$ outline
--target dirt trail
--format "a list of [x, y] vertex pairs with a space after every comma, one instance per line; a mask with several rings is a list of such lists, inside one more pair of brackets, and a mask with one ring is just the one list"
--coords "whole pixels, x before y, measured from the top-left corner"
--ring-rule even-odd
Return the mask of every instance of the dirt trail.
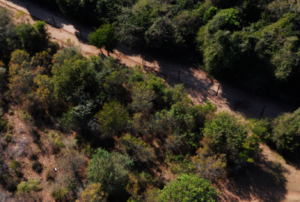
[[[219, 81], [212, 79], [203, 71], [195, 69], [186, 65], [160, 59], [149, 56], [143, 56], [138, 52], [119, 45], [111, 56], [115, 57], [128, 66], [142, 65], [148, 70], [163, 78], [171, 85], [179, 83], [183, 83], [191, 99], [196, 103], [202, 103], [207, 100], [217, 105], [219, 111], [224, 110], [234, 113], [242, 112], [246, 117], [251, 117], [259, 118], [263, 110], [263, 115], [271, 117], [275, 117], [284, 112], [293, 111], [294, 108], [271, 99], [251, 93], [240, 90], [235, 87]], [[237, 185], [233, 187], [235, 184], [228, 182], [219, 186], [221, 193], [221, 201], [282, 201], [283, 198], [285, 202], [300, 201], [300, 177], [299, 170], [300, 166], [290, 165], [280, 158], [277, 153], [271, 151], [268, 147], [263, 146], [263, 154], [267, 159], [261, 164], [255, 165], [247, 170], [245, 170], [245, 175]], [[77, 24], [69, 22], [65, 17], [56, 15], [25, 1], [11, 0], [7, 2], [9, 9], [16, 11], [21, 10], [31, 16], [25, 16], [31, 20], [42, 19], [48, 23], [47, 28], [52, 37], [51, 40], [57, 41], [61, 44], [70, 39], [78, 45], [84, 55], [88, 56], [93, 54], [96, 55], [100, 53], [98, 49], [86, 43], [87, 36], [92, 30]], [[268, 168], [271, 174], [265, 172], [261, 168], [267, 165], [269, 166], [274, 164], [274, 162], [280, 162], [286, 170], [281, 172], [286, 180], [286, 185], [280, 190], [270, 188], [265, 188], [264, 180], [268, 180], [266, 174], [270, 176], [271, 181], [275, 178], [281, 179], [279, 175], [272, 174], [274, 169], [272, 166]], [[0, 0], [0, 6], [5, 6], [5, 0]], [[181, 69], [180, 81], [178, 81], [178, 70]], [[102, 52], [106, 55], [108, 54], [103, 48]], [[81, 30], [82, 38], [80, 36], [79, 30]], [[53, 18], [55, 22], [55, 26], [53, 26]], [[241, 181], [245, 178], [250, 180]]]

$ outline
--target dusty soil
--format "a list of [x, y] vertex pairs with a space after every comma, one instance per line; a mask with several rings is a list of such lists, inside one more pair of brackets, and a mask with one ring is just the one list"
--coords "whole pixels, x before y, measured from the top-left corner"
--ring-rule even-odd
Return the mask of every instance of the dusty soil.
[[[242, 91], [225, 83], [211, 79], [205, 72], [191, 68], [188, 66], [147, 56], [135, 51], [119, 45], [111, 56], [115, 57], [128, 66], [142, 65], [147, 70], [165, 79], [166, 82], [171, 85], [183, 83], [189, 95], [194, 102], [198, 104], [208, 100], [217, 105], [219, 111], [225, 110], [234, 113], [240, 113], [250, 118], [254, 117], [258, 119], [265, 105], [264, 115], [271, 117], [275, 117], [284, 112], [293, 111], [294, 107], [251, 93]], [[220, 201], [267, 201], [274, 202], [278, 201], [293, 202], [300, 201], [300, 164], [288, 163], [280, 156], [265, 145], [261, 145], [262, 153], [257, 159], [256, 163], [244, 169], [243, 172], [233, 177], [219, 182], [216, 186], [220, 191]], [[100, 50], [86, 43], [86, 40], [78, 37], [79, 29], [81, 29], [83, 38], [91, 31], [87, 28], [81, 28], [80, 26], [67, 22], [67, 20], [56, 16], [48, 11], [44, 11], [29, 2], [30, 12], [26, 8], [26, 3], [15, 0], [7, 1], [10, 9], [15, 12], [21, 10], [30, 15], [24, 16], [32, 22], [34, 21], [34, 16], [44, 20], [50, 24], [46, 25], [51, 36], [51, 40], [59, 42], [63, 46], [65, 43], [66, 39], [70, 39], [78, 45], [85, 56], [100, 54]], [[49, 156], [39, 155], [40, 161], [51, 163], [54, 157]], [[17, 117], [11, 117], [13, 122], [22, 128], [26, 128]], [[50, 25], [52, 20], [51, 15], [55, 16], [56, 27]], [[25, 172], [25, 176], [28, 177], [35, 175], [30, 172]], [[167, 172], [165, 177], [173, 179], [172, 175]], [[180, 80], [178, 82], [178, 70], [181, 69]], [[0, 5], [5, 6], [4, 0], [0, 0]], [[20, 135], [20, 141], [25, 140], [28, 136], [25, 138]], [[106, 55], [108, 54], [103, 48], [102, 52]], [[51, 196], [46, 196], [46, 200], [50, 200]], [[27, 138], [28, 144], [32, 141]]]

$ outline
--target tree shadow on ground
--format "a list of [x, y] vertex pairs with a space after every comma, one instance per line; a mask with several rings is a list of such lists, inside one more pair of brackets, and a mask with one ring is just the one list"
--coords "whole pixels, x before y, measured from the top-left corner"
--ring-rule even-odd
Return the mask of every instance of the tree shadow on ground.
[[[280, 163], [273, 162], [271, 161], [267, 161], [264, 157], [260, 157], [254, 164], [250, 164], [243, 168], [238, 174], [232, 175], [225, 183], [226, 185], [220, 189], [221, 197], [225, 199], [224, 201], [233, 201], [246, 200], [248, 201], [255, 200], [267, 202], [278, 202], [282, 200], [285, 196], [287, 192], [286, 187], [287, 180], [284, 175], [288, 172]], [[230, 196], [225, 194], [227, 190], [228, 191], [237, 196], [240, 199], [230, 199]]]

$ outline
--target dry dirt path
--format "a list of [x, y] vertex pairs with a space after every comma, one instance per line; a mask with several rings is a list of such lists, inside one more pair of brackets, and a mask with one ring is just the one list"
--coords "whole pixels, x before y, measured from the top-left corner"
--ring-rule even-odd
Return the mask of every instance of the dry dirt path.
[[[170, 84], [183, 83], [192, 100], [196, 103], [201, 103], [208, 100], [217, 105], [218, 110], [226, 110], [233, 113], [241, 112], [247, 117], [259, 117], [265, 105], [264, 116], [275, 117], [284, 112], [293, 111], [293, 107], [275, 101], [262, 96], [240, 90], [233, 86], [212, 79], [204, 72], [185, 65], [162, 59], [146, 56], [136, 51], [128, 49], [120, 45], [116, 49], [112, 55], [128, 66], [143, 65], [146, 69], [163, 78]], [[248, 181], [228, 182], [218, 187], [221, 192], [221, 201], [280, 201], [285, 198], [285, 202], [300, 201], [300, 166], [289, 165], [275, 153], [265, 146], [263, 153], [267, 159], [262, 163], [249, 168], [241, 179], [249, 179]], [[11, 0], [7, 2], [9, 9], [16, 11], [20, 10], [30, 15], [28, 18], [36, 20], [41, 19], [48, 23], [47, 28], [52, 37], [51, 40], [58, 41], [61, 45], [68, 39], [74, 41], [80, 48], [83, 54], [87, 56], [94, 54], [96, 55], [101, 52], [94, 47], [85, 43], [87, 36], [92, 30], [88, 28], [71, 23], [65, 17], [57, 15], [25, 1]], [[272, 174], [274, 167], [268, 168], [271, 174], [267, 173], [260, 168], [272, 165], [277, 162], [281, 163], [286, 171], [282, 172], [285, 178], [283, 182], [287, 183], [279, 189], [277, 188], [269, 188], [266, 175], [272, 176], [270, 179], [276, 178], [280, 179], [280, 175]], [[181, 71], [180, 81], [177, 80], [179, 68]], [[0, 0], [0, 5], [5, 7], [5, 0]], [[79, 30], [81, 30], [83, 39], [79, 40]], [[52, 14], [55, 22], [55, 26], [53, 26]], [[103, 54], [107, 54], [106, 50], [102, 50]], [[27, 3], [29, 10], [27, 9]], [[218, 96], [217, 93], [219, 87]]]
[[[137, 65], [142, 65], [160, 76], [164, 77], [168, 83], [172, 84], [177, 83], [184, 83], [185, 86], [190, 96], [195, 103], [201, 103], [207, 99], [218, 106], [218, 110], [225, 110], [233, 112], [242, 112], [246, 117], [253, 118], [259, 118], [263, 110], [263, 116], [275, 117], [284, 112], [289, 112], [295, 110], [295, 107], [281, 103], [278, 101], [259, 95], [241, 90], [231, 85], [212, 79], [203, 71], [184, 64], [175, 63], [176, 59], [175, 57], [173, 61], [167, 61], [167, 60], [148, 55], [144, 56], [139, 52], [129, 49], [123, 46], [119, 45], [115, 50], [112, 56], [119, 59], [121, 63], [132, 66]], [[69, 38], [73, 40], [76, 44], [80, 44], [83, 54], [87, 55], [94, 54], [99, 54], [100, 51], [96, 49], [96, 48], [85, 43], [88, 35], [92, 30], [92, 29], [74, 22], [61, 15], [40, 7], [25, 0], [0, 0], [0, 2], [9, 5], [10, 9], [14, 9], [21, 10], [29, 14], [35, 19], [41, 19], [48, 23], [48, 29], [52, 36], [52, 40], [62, 41]], [[180, 82], [177, 81], [179, 69], [180, 71]], [[101, 51], [107, 54], [105, 50]]]

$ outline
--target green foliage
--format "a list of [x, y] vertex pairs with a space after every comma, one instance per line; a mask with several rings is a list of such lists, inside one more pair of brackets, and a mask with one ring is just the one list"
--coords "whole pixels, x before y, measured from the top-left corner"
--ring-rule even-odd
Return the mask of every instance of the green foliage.
[[54, 65], [52, 69], [53, 79], [52, 77], [52, 82], [54, 86], [54, 90], [53, 92], [56, 99], [61, 99], [68, 100], [72, 99], [73, 94], [78, 90], [83, 88], [84, 90], [86, 83], [86, 81], [92, 80], [93, 77], [91, 69], [87, 67], [89, 67], [89, 61], [86, 59], [78, 59], [74, 61], [75, 60], [72, 59], [68, 60], [64, 60], [62, 66]]
[[101, 184], [99, 183], [95, 183], [88, 185], [84, 191], [80, 194], [80, 198], [79, 201], [82, 202], [102, 202], [106, 201], [105, 194], [102, 190], [101, 188]]
[[133, 86], [131, 94], [132, 98], [132, 102], [130, 106], [131, 109], [136, 112], [141, 112], [144, 114], [149, 113], [152, 109], [153, 105], [153, 101], [154, 101], [156, 97], [155, 93], [151, 88], [151, 86], [146, 84], [147, 83], [139, 82], [137, 85]]
[[52, 132], [49, 134], [49, 138], [52, 143], [58, 148], [64, 148], [66, 147], [62, 139], [60, 134]]
[[152, 148], [148, 146], [145, 142], [143, 142], [141, 138], [136, 138], [127, 134], [126, 135], [120, 138], [118, 142], [117, 148], [123, 153], [126, 153], [133, 158], [134, 161], [138, 163], [148, 163], [153, 161], [154, 159], [154, 152]]
[[12, 48], [9, 43], [9, 42], [14, 36], [14, 30], [11, 28], [14, 28], [14, 26], [12, 22], [12, 12], [8, 10], [5, 8], [1, 7], [0, 10], [0, 60], [1, 60], [10, 54], [10, 51]]
[[192, 163], [190, 158], [187, 154], [186, 156], [180, 155], [171, 155], [167, 150], [166, 155], [166, 157], [165, 162], [170, 165], [170, 169], [172, 173], [176, 174], [185, 173], [189, 174], [190, 173], [195, 173], [195, 167], [193, 163]]
[[117, 198], [122, 198], [124, 195], [124, 189], [127, 184], [128, 180], [128, 176], [129, 170], [133, 164], [133, 162], [127, 155], [123, 155], [115, 152], [110, 153], [100, 148], [97, 150], [95, 155], [93, 155], [92, 159], [89, 163], [87, 174], [88, 176], [89, 183], [101, 183], [103, 187], [103, 191], [109, 194], [109, 196]]
[[116, 38], [114, 34], [114, 30], [112, 25], [108, 23], [103, 25], [94, 32], [90, 34], [89, 33], [88, 39], [89, 37], [89, 44], [91, 44], [95, 46], [100, 49], [105, 48], [109, 52], [113, 52], [113, 50], [117, 44], [117, 42]]
[[20, 165], [18, 161], [17, 160], [13, 160], [11, 164], [9, 166], [10, 169], [15, 170], [18, 168], [19, 168]]
[[167, 139], [166, 137], [165, 146], [168, 150], [173, 152], [174, 153], [178, 152], [178, 149], [179, 151], [182, 144], [181, 142], [182, 140], [182, 138], [180, 136], [176, 135], [170, 135]]
[[157, 185], [158, 181], [158, 178], [153, 178], [149, 173], [141, 171], [143, 172], [139, 173], [137, 172], [131, 173], [130, 173], [129, 177], [129, 181], [126, 188], [127, 192], [128, 192], [132, 195], [131, 199], [127, 200], [128, 201], [140, 201], [144, 198], [141, 195], [141, 193], [145, 191], [149, 186], [153, 186]]
[[34, 178], [30, 178], [28, 181], [24, 181], [20, 183], [17, 187], [19, 193], [24, 193], [37, 192], [42, 190], [42, 185], [41, 187], [40, 182], [39, 180]]
[[89, 157], [90, 157], [94, 154], [95, 150], [96, 149], [93, 149], [89, 143], [88, 143], [84, 149], [83, 150], [84, 153]]
[[257, 152], [258, 148], [258, 139], [256, 135], [249, 136], [245, 125], [231, 114], [225, 112], [221, 112], [209, 121], [205, 123], [204, 133], [204, 137], [209, 139], [208, 143], [214, 152], [222, 154], [226, 154], [228, 162], [233, 162], [239, 164], [242, 162], [253, 162], [253, 155]]
[[202, 179], [195, 175], [182, 174], [175, 180], [170, 182], [170, 184], [164, 187], [164, 188], [161, 192], [160, 190], [160, 194], [158, 197], [158, 201], [164, 202], [171, 201], [200, 201], [205, 201], [210, 202], [217, 201], [217, 193], [215, 189], [211, 186], [210, 187], [209, 181]]
[[129, 119], [129, 115], [126, 109], [119, 103], [115, 101], [107, 103], [105, 103], [103, 107], [102, 111], [98, 112], [95, 116], [97, 119], [99, 123], [99, 129], [101, 133], [105, 136], [107, 136], [111, 137], [117, 135], [123, 130], [126, 128], [127, 122]]
[[263, 142], [267, 142], [267, 144], [270, 140], [271, 135], [272, 131], [273, 120], [270, 118], [265, 118], [263, 119], [258, 120], [254, 119], [250, 120], [251, 121], [250, 126], [253, 133], [254, 134], [260, 137]]
[[203, 148], [199, 148], [196, 152], [197, 155], [192, 158], [192, 162], [195, 164], [197, 172], [200, 176], [211, 181], [221, 177], [225, 172], [226, 166], [226, 155], [224, 154], [215, 154], [211, 149], [208, 144], [204, 144]]
[[12, 140], [12, 135], [11, 134], [7, 134], [4, 136], [4, 140], [8, 143], [10, 143]]
[[46, 23], [41, 21], [38, 21], [34, 23], [34, 25], [23, 23], [22, 24], [17, 26], [16, 29], [19, 36], [22, 44], [22, 48], [29, 53], [32, 54], [39, 52], [46, 49], [48, 45], [49, 36], [46, 29]]
[[300, 119], [300, 108], [293, 113], [286, 113], [278, 117], [274, 120], [273, 127], [273, 132], [271, 138], [272, 141], [276, 144], [277, 148], [279, 151], [283, 151], [294, 152], [299, 151], [300, 147], [300, 127], [299, 123]]
[[6, 131], [8, 126], [8, 122], [7, 119], [3, 118], [5, 117], [0, 117], [0, 132], [5, 131]]
[[212, 19], [215, 14], [217, 13], [218, 9], [219, 8], [217, 8], [213, 6], [209, 8], [205, 13], [203, 19], [204, 22], [206, 22], [211, 19]]
[[59, 188], [58, 186], [54, 186], [53, 188], [52, 186], [51, 194], [54, 198], [58, 200], [62, 200], [67, 196], [68, 192], [68, 190], [64, 188]]
[[236, 9], [230, 8], [231, 9], [227, 9], [219, 11], [207, 25], [208, 31], [210, 33], [214, 33], [218, 31], [219, 30], [234, 30], [240, 28], [241, 19], [240, 19], [238, 15], [239, 13]]

